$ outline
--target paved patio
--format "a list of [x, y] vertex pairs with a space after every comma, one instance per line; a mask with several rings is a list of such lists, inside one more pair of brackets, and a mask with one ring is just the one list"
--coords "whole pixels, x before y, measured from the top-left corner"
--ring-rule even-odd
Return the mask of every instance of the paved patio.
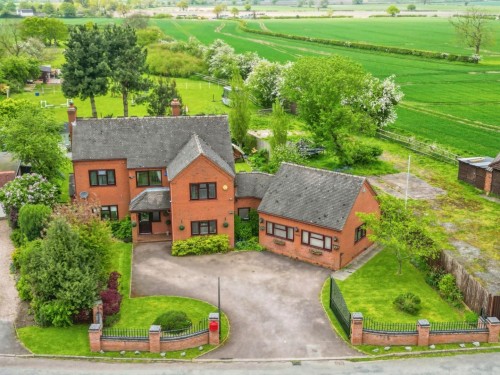
[[231, 326], [231, 335], [229, 340], [222, 348], [207, 354], [202, 358], [305, 358], [334, 357], [360, 354], [335, 335], [319, 301], [322, 284], [330, 274], [328, 270], [267, 252], [236, 252], [227, 254], [185, 257], [171, 257], [168, 245], [164, 243], [142, 244], [136, 246], [134, 250], [132, 284], [132, 296], [161, 295], [175, 295], [201, 299], [217, 305], [217, 277], [221, 277], [221, 307], [229, 317]]

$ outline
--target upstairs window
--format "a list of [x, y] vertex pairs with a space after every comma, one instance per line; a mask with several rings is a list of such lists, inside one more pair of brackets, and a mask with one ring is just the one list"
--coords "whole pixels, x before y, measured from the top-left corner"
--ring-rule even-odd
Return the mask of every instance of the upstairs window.
[[216, 199], [216, 183], [200, 183], [198, 184], [190, 184], [190, 200], [199, 200]]
[[151, 170], [149, 171], [137, 171], [136, 174], [136, 183], [137, 187], [150, 186], [161, 186], [162, 182], [161, 170]]
[[244, 208], [238, 208], [238, 215], [241, 219], [242, 220], [249, 220], [249, 218], [250, 208], [246, 207]]
[[115, 176], [115, 170], [93, 170], [89, 171], [90, 182], [90, 186], [103, 186], [116, 185]]
[[363, 223], [362, 225], [356, 228], [355, 233], [355, 243], [359, 241], [365, 237], [366, 237], [366, 231], [365, 226]]

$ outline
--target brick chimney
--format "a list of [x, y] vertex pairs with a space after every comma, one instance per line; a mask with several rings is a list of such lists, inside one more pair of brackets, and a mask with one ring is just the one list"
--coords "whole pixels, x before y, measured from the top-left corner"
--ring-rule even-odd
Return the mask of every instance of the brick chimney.
[[171, 103], [171, 106], [172, 116], [180, 116], [181, 114], [181, 104], [177, 98], [174, 98]]
[[76, 125], [77, 109], [74, 105], [73, 101], [69, 101], [69, 106], [67, 110], [68, 120], [68, 124], [69, 132], [70, 142], [72, 142], [72, 138], [73, 126]]

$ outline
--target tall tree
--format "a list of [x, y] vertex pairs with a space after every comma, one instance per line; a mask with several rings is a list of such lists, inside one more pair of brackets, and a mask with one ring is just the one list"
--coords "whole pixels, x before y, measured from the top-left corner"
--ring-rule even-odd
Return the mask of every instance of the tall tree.
[[23, 49], [23, 41], [20, 23], [16, 22], [9, 22], [5, 21], [0, 24], [0, 49], [11, 55], [18, 56], [22, 53]]
[[27, 17], [22, 21], [21, 26], [22, 34], [24, 38], [32, 37], [41, 39], [47, 46], [54, 45], [58, 46], [58, 41], [65, 40], [68, 35], [68, 27], [60, 20], [53, 18]]
[[287, 141], [288, 125], [288, 121], [287, 116], [281, 104], [277, 98], [272, 107], [272, 115], [271, 126], [273, 134], [271, 140], [271, 146], [273, 150], [278, 146], [285, 146]]
[[248, 92], [245, 86], [244, 86], [242, 78], [238, 71], [234, 71], [231, 83], [231, 95], [230, 93], [231, 106], [228, 119], [232, 136], [240, 147], [243, 145], [251, 120], [250, 103]]
[[450, 19], [450, 23], [453, 25], [458, 36], [466, 46], [474, 48], [476, 55], [479, 55], [481, 47], [491, 44], [493, 41], [493, 34], [490, 28], [491, 17], [482, 10], [475, 7], [467, 8], [466, 14]]
[[22, 100], [8, 99], [0, 103], [0, 137], [6, 151], [10, 152], [23, 163], [31, 165], [32, 171], [40, 174], [51, 180], [56, 179], [60, 177], [60, 169], [67, 160], [60, 146], [60, 136], [61, 126], [52, 116], [48, 111]]
[[153, 84], [151, 92], [147, 98], [148, 106], [147, 111], [150, 116], [165, 116], [172, 100], [176, 98], [181, 102], [182, 102], [181, 98], [177, 90], [176, 86], [176, 82], [177, 81], [163, 78], [160, 78], [156, 84]]
[[122, 99], [124, 111], [124, 116], [128, 118], [128, 97], [130, 93], [139, 92], [147, 89], [149, 85], [149, 81], [142, 76], [146, 71], [146, 63], [147, 51], [140, 48], [137, 43], [137, 38], [134, 30], [127, 26], [120, 26], [114, 25], [108, 26], [105, 30], [105, 36], [107, 43], [107, 60], [112, 73], [111, 78], [119, 88], [119, 90], [122, 95]]
[[70, 98], [77, 97], [83, 100], [89, 98], [90, 100], [93, 117], [97, 117], [97, 112], [95, 100], [95, 96], [105, 95], [108, 90], [108, 79], [111, 73], [107, 63], [106, 54], [107, 50], [106, 41], [103, 34], [98, 28], [96, 24], [91, 26], [79, 25], [71, 30], [69, 39], [64, 53], [66, 62], [62, 65], [62, 71], [64, 78], [62, 85], [62, 90], [65, 96]]

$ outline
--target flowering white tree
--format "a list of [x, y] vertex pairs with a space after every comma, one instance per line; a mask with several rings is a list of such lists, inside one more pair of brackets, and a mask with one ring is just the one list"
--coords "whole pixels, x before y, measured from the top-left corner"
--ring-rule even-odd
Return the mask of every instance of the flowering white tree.
[[258, 63], [262, 60], [256, 52], [248, 52], [236, 55], [236, 59], [239, 71], [243, 79], [245, 80], [253, 70]]
[[274, 102], [279, 96], [279, 90], [282, 85], [283, 79], [282, 73], [286, 66], [276, 62], [270, 62], [266, 60], [262, 60], [257, 63], [252, 71], [248, 76], [245, 82], [251, 93], [257, 100], [261, 106], [269, 109]]
[[365, 85], [365, 89], [357, 95], [347, 99], [342, 100], [342, 105], [349, 105], [357, 108], [367, 113], [369, 116], [379, 128], [394, 123], [397, 118], [395, 107], [403, 98], [404, 94], [401, 90], [400, 86], [395, 83], [395, 76], [391, 75], [382, 81], [375, 77], [369, 76], [366, 80]]

